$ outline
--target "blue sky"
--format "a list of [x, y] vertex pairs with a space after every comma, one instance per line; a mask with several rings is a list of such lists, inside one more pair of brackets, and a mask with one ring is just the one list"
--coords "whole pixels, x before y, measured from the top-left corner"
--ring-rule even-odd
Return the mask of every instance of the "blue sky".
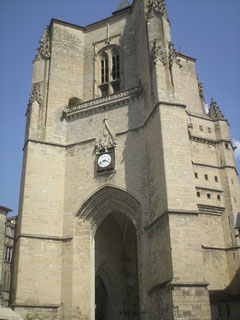
[[[6, 206], [13, 209], [13, 214], [17, 214], [22, 162], [22, 151], [25, 129], [25, 114], [30, 94], [32, 71], [32, 62], [40, 39], [45, 26], [50, 23], [51, 18], [62, 19], [67, 22], [83, 26], [107, 17], [118, 7], [120, 0], [40, 0], [0, 0], [0, 30], [1, 48], [0, 52], [1, 72], [0, 82], [1, 94], [0, 108], [1, 112], [0, 136], [1, 140], [0, 173], [0, 205]], [[240, 48], [240, 0], [166, 0], [169, 17], [171, 22], [172, 38], [176, 49], [180, 48], [184, 53], [197, 59], [197, 71], [200, 81], [203, 82], [206, 101], [210, 102], [211, 95], [216, 100], [225, 116], [229, 120], [231, 137], [239, 147], [236, 152], [238, 169], [240, 171], [240, 108], [239, 104], [240, 98], [240, 60], [239, 56]]]

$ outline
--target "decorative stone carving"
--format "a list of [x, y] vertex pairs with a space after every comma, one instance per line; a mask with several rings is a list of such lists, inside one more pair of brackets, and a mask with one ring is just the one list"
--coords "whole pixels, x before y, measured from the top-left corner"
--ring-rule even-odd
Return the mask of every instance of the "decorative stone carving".
[[166, 52], [165, 52], [161, 50], [161, 46], [159, 45], [157, 40], [154, 40], [153, 46], [152, 49], [152, 55], [154, 64], [156, 64], [159, 59], [163, 64], [165, 66], [167, 63], [167, 56]]
[[211, 100], [208, 116], [212, 119], [215, 120], [222, 119], [226, 120], [223, 114], [220, 109], [217, 105], [217, 104], [213, 99], [212, 97]]
[[216, 141], [209, 139], [197, 136], [193, 136], [190, 132], [190, 130], [188, 130], [189, 136], [189, 140], [192, 141], [204, 144], [206, 144], [214, 146], [216, 145]]
[[38, 61], [44, 59], [44, 60], [48, 60], [50, 57], [50, 53], [49, 36], [49, 26], [47, 25], [43, 33], [41, 40], [39, 42], [40, 45], [38, 49], [37, 48], [37, 53], [33, 62]]
[[203, 88], [203, 84], [199, 82], [198, 81], [199, 94], [200, 98], [204, 100], [205, 102], [204, 92]]
[[165, 0], [148, 0], [147, 8], [148, 10], [147, 15], [147, 19], [149, 19], [155, 16], [157, 12], [158, 13], [159, 13], [170, 23], [167, 13]]
[[31, 92], [29, 101], [28, 106], [29, 108], [33, 103], [35, 101], [37, 101], [41, 107], [42, 101], [42, 88], [41, 83], [34, 83], [32, 87], [32, 91]]
[[95, 149], [97, 154], [101, 152], [108, 152], [109, 149], [112, 149], [116, 147], [117, 141], [116, 137], [112, 132], [108, 124], [107, 120], [107, 116], [106, 114], [103, 121], [104, 123], [104, 127], [102, 131], [96, 140], [95, 145]]
[[63, 116], [66, 117], [70, 117], [78, 114], [82, 114], [92, 112], [96, 112], [102, 108], [106, 109], [105, 110], [109, 108], [114, 104], [124, 103], [124, 101], [137, 98], [142, 92], [142, 87], [137, 87], [117, 93], [104, 97], [93, 99], [82, 103], [78, 105], [66, 107], [63, 111]]
[[176, 50], [174, 49], [174, 45], [170, 40], [169, 45], [169, 68], [172, 69], [173, 63], [176, 62], [179, 67], [182, 68], [182, 64], [179, 62], [182, 61], [178, 58], [177, 57]]

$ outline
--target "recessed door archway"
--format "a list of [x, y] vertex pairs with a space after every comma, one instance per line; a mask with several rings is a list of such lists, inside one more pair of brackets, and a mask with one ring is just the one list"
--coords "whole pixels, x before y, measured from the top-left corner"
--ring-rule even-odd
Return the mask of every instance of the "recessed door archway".
[[113, 212], [106, 217], [97, 229], [95, 236], [95, 320], [119, 320], [123, 319], [136, 320], [140, 320], [139, 303], [138, 276], [137, 257], [137, 240], [135, 227], [129, 218], [124, 214], [120, 212]]
[[[138, 239], [141, 221], [141, 206], [138, 200], [125, 190], [109, 185], [101, 188], [91, 195], [82, 205], [76, 216], [78, 222], [76, 222], [76, 247], [81, 247], [81, 256], [77, 259], [79, 267], [83, 263], [89, 266], [90, 273], [87, 271], [87, 280], [85, 275], [76, 274], [79, 282], [75, 284], [81, 288], [81, 282], [86, 283], [85, 293], [82, 291], [82, 299], [80, 304], [80, 308], [86, 310], [86, 314], [89, 314], [91, 320], [140, 320], [139, 295], [139, 291], [138, 266], [138, 260], [137, 249], [140, 243]], [[108, 254], [95, 254], [99, 250]], [[74, 299], [77, 300], [77, 291], [74, 291]], [[82, 247], [82, 238], [87, 245]], [[108, 258], [114, 254], [114, 259]]]

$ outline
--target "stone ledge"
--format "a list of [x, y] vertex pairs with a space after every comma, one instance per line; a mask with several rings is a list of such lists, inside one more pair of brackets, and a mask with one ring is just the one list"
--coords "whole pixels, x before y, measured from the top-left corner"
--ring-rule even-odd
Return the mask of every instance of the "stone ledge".
[[146, 226], [144, 229], [148, 230], [149, 229], [156, 223], [167, 215], [169, 214], [184, 215], [193, 215], [195, 216], [199, 214], [199, 212], [198, 211], [184, 210], [177, 210], [169, 209], [167, 210], [162, 214]]
[[233, 166], [223, 165], [225, 166], [217, 166], [208, 164], [198, 163], [197, 163], [193, 161], [192, 162], [193, 165], [206, 167], [218, 169], [220, 170], [221, 169], [225, 169], [227, 168], [234, 169], [237, 175], [238, 175], [237, 169]]
[[60, 307], [60, 304], [45, 304], [47, 305], [43, 304], [29, 304], [13, 302], [11, 305], [11, 307], [18, 308], [41, 308], [56, 309]]
[[219, 189], [214, 189], [203, 187], [197, 186], [194, 188], [201, 190], [203, 190], [215, 192], [223, 193], [223, 191]]
[[170, 287], [172, 291], [174, 288], [181, 287], [193, 287], [197, 288], [201, 287], [208, 288], [206, 287], [210, 284], [208, 283], [203, 282], [189, 283], [176, 282], [172, 279], [161, 283], [154, 286], [149, 290], [148, 291], [149, 294], [151, 294], [154, 292], [164, 288]]
[[240, 246], [226, 248], [214, 247], [210, 247], [202, 245], [202, 248], [206, 250], [221, 251], [235, 251], [240, 249]]
[[215, 146], [216, 144], [223, 143], [228, 143], [231, 145], [233, 152], [235, 149], [233, 148], [235, 148], [232, 143], [231, 140], [223, 139], [219, 139], [217, 140], [195, 135], [192, 135], [190, 131], [188, 131], [189, 133], [189, 137], [190, 141], [194, 141], [195, 142], [206, 144]]
[[20, 237], [21, 238], [28, 238], [41, 240], [45, 240], [60, 241], [70, 241], [74, 238], [70, 237], [65, 237], [51, 236], [45, 235], [29, 234], [21, 234], [17, 236], [16, 241], [18, 241]]
[[100, 109], [104, 110], [108, 109], [115, 104], [119, 104], [123, 102], [125, 102], [131, 99], [133, 99], [142, 93], [142, 88], [140, 87], [136, 87], [130, 89], [104, 97], [94, 99], [87, 101], [75, 106], [71, 106], [66, 108], [63, 112], [63, 116], [67, 119], [71, 120], [77, 116], [86, 115], [84, 114], [94, 113]]

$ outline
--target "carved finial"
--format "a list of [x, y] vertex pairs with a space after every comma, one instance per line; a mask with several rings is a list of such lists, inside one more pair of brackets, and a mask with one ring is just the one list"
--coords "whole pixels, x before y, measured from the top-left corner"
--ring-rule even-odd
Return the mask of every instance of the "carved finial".
[[212, 119], [215, 120], [222, 119], [226, 120], [223, 114], [220, 109], [217, 105], [217, 104], [213, 99], [212, 97], [211, 100], [208, 116]]
[[34, 83], [32, 87], [32, 91], [31, 92], [29, 101], [28, 106], [29, 108], [32, 105], [34, 101], [37, 101], [41, 107], [42, 101], [42, 91], [41, 84], [39, 83]]
[[159, 13], [170, 23], [167, 13], [166, 5], [165, 0], [148, 0], [147, 8], [148, 10], [146, 17], [148, 19], [152, 18], [153, 17], [158, 13]]
[[159, 59], [163, 64], [165, 66], [167, 63], [167, 55], [165, 51], [164, 53], [161, 49], [161, 46], [159, 45], [157, 40], [154, 40], [153, 44], [152, 51], [153, 62], [156, 64]]
[[198, 81], [199, 94], [200, 98], [204, 100], [205, 102], [204, 92], [203, 87], [203, 83], [199, 82]]
[[40, 45], [38, 49], [37, 53], [33, 62], [38, 61], [42, 59], [47, 60], [50, 58], [49, 38], [49, 26], [47, 25], [43, 33], [41, 40], [39, 42]]
[[174, 62], [176, 62], [179, 67], [182, 68], [182, 64], [179, 62], [182, 61], [178, 58], [177, 57], [176, 51], [174, 47], [174, 45], [170, 40], [169, 45], [169, 68], [171, 69], [173, 65]]
[[112, 149], [116, 147], [117, 141], [115, 134], [112, 132], [109, 126], [107, 121], [108, 119], [107, 114], [105, 114], [103, 119], [104, 127], [102, 131], [96, 140], [95, 145], [96, 153], [107, 152], [108, 152], [109, 149]]

